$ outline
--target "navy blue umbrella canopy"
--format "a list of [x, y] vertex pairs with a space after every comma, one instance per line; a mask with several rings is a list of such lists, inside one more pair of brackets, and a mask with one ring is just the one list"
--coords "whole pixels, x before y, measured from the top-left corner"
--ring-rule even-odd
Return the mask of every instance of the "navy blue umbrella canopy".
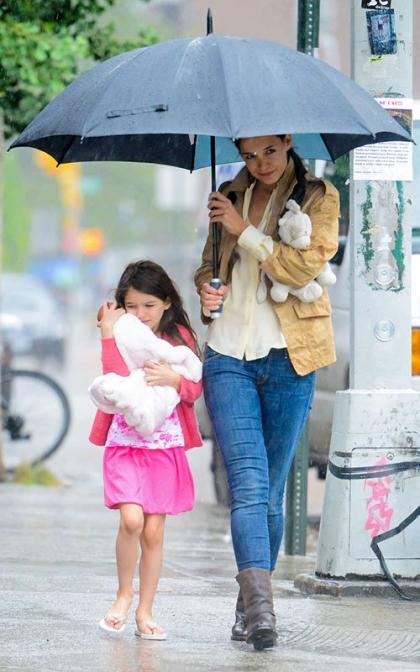
[[77, 79], [53, 100], [27, 127], [10, 147], [29, 146], [48, 152], [58, 163], [116, 160], [167, 164], [193, 170], [211, 165], [210, 136], [216, 136], [216, 163], [228, 163], [241, 160], [232, 139], [244, 137], [291, 133], [295, 150], [304, 158], [333, 159], [363, 144], [395, 140], [410, 140], [409, 134], [362, 89], [349, 78], [323, 62], [274, 42], [221, 36], [211, 33], [205, 37], [173, 40], [118, 55], [96, 66]]

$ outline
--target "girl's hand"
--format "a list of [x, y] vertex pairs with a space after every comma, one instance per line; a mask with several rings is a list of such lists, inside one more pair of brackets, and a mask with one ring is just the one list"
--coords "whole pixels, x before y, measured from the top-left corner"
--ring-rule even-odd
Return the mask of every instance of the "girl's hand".
[[213, 288], [209, 283], [204, 283], [200, 291], [200, 295], [202, 307], [204, 312], [208, 313], [217, 309], [227, 293], [228, 289], [227, 285], [223, 285], [218, 289]]
[[118, 319], [126, 312], [123, 308], [117, 308], [117, 304], [114, 302], [104, 302], [99, 309], [97, 316], [97, 325], [101, 330], [101, 338], [111, 338], [113, 335], [113, 326]]
[[227, 231], [233, 235], [238, 236], [243, 232], [246, 227], [245, 222], [235, 209], [232, 203], [229, 199], [219, 192], [212, 192], [209, 196], [208, 207], [210, 211], [209, 216], [210, 221], [220, 222]]
[[154, 362], [150, 360], [147, 360], [144, 365], [145, 380], [147, 384], [152, 386], [161, 385], [168, 385], [173, 387], [178, 391], [179, 391], [181, 380], [180, 374], [176, 373], [166, 361]]

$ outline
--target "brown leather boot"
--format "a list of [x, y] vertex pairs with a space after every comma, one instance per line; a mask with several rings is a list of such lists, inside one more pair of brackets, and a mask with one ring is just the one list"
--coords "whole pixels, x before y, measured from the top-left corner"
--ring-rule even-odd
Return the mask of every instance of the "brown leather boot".
[[259, 568], [249, 568], [239, 572], [236, 578], [239, 584], [244, 603], [247, 622], [247, 633], [246, 642], [254, 644], [254, 649], [258, 650], [273, 647], [277, 638], [277, 633], [275, 627], [275, 620], [271, 582], [271, 575], [269, 571]]
[[235, 641], [246, 641], [247, 635], [247, 629], [245, 609], [242, 593], [240, 588], [237, 600], [235, 610], [235, 622], [232, 628], [232, 632], [231, 639]]

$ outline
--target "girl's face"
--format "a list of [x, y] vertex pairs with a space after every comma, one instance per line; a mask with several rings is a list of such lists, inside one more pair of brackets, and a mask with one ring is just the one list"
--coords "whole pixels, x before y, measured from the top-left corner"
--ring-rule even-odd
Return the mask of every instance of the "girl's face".
[[169, 300], [164, 301], [153, 295], [140, 292], [130, 287], [125, 296], [125, 308], [127, 312], [135, 316], [142, 322], [151, 328], [154, 333], [158, 332], [161, 319], [165, 311], [169, 308], [171, 304]]
[[292, 142], [291, 135], [286, 135], [283, 139], [278, 136], [273, 135], [271, 136], [265, 136], [241, 139], [240, 144], [240, 152], [251, 175], [267, 186], [275, 186], [278, 181], [282, 176], [288, 163], [288, 157], [287, 152], [291, 148]]

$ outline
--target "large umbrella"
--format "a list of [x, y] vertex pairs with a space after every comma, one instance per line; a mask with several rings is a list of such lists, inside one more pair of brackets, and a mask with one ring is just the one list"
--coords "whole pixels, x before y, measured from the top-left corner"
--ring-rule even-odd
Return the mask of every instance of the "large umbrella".
[[[260, 40], [218, 36], [212, 33], [212, 21], [208, 16], [208, 36], [191, 39], [177, 39], [121, 54], [98, 65], [78, 78], [54, 99], [27, 127], [10, 147], [30, 146], [46, 152], [60, 163], [111, 160], [145, 162], [172, 165], [192, 170], [212, 165], [212, 190], [216, 189], [214, 165], [241, 160], [232, 138], [292, 133], [295, 150], [304, 158], [333, 159], [364, 144], [396, 140], [410, 140], [409, 134], [362, 89], [350, 79], [325, 63], [277, 43]], [[217, 278], [218, 264], [217, 233], [215, 229], [214, 274]]]

